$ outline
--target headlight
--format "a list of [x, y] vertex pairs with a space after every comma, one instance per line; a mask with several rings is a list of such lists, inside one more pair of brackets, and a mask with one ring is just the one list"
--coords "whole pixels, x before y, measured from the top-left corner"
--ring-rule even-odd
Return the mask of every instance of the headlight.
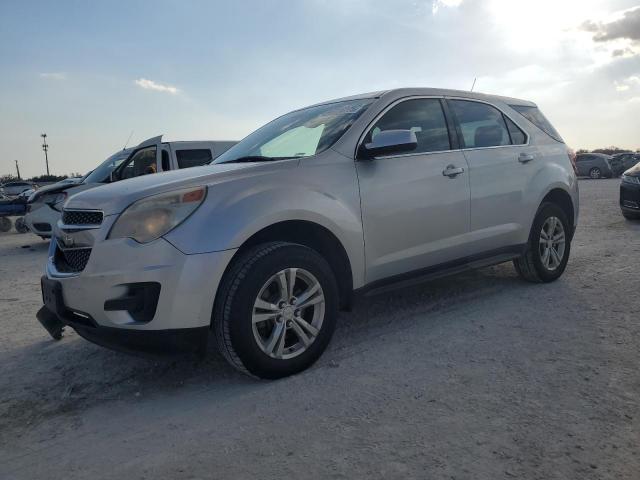
[[206, 187], [198, 187], [170, 192], [145, 198], [131, 204], [120, 216], [110, 231], [108, 238], [131, 238], [140, 243], [148, 243], [164, 235], [176, 227], [192, 214], [202, 203], [206, 194]]
[[640, 177], [627, 175], [622, 175], [622, 182], [627, 183], [640, 185]]

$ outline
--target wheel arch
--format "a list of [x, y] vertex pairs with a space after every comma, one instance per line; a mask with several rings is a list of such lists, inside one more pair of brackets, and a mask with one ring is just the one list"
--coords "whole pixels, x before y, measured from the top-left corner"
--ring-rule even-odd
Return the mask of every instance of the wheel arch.
[[259, 244], [275, 241], [281, 241], [299, 244], [313, 249], [326, 259], [335, 275], [338, 284], [339, 298], [339, 305], [342, 310], [349, 310], [353, 300], [353, 273], [350, 259], [345, 248], [336, 235], [327, 228], [317, 223], [307, 220], [286, 220], [272, 224], [261, 229], [250, 236], [243, 242], [229, 262], [222, 277], [227, 274], [236, 259], [246, 251]]
[[570, 226], [572, 227], [571, 232], [571, 236], [573, 236], [573, 230], [575, 226], [575, 220], [576, 216], [575, 207], [571, 195], [565, 190], [558, 187], [550, 189], [543, 198], [540, 204], [545, 203], [553, 203], [562, 209], [567, 216]]

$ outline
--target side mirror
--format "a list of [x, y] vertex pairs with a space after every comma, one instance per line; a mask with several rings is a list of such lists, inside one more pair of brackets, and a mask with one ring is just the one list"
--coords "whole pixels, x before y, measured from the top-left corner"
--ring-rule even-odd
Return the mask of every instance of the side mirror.
[[109, 182], [112, 183], [118, 180], [117, 176], [115, 171], [111, 171], [109, 175]]
[[417, 139], [415, 133], [411, 130], [386, 130], [378, 133], [370, 143], [362, 144], [360, 148], [358, 157], [364, 159], [371, 159], [377, 156], [384, 155], [404, 153], [410, 152], [416, 149], [417, 145]]

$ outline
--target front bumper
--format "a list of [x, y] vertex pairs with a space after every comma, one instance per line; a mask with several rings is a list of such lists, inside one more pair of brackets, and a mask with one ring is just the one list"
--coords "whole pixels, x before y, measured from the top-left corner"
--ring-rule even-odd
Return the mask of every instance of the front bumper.
[[[53, 260], [57, 246], [55, 241], [51, 242], [45, 278], [55, 281], [59, 286], [59, 309], [42, 312], [41, 316], [55, 316], [62, 324], [71, 326], [83, 337], [98, 344], [125, 350], [154, 350], [157, 343], [163, 349], [173, 342], [178, 347], [195, 340], [210, 326], [213, 304], [218, 286], [225, 269], [236, 250], [186, 255], [162, 238], [143, 246], [130, 239], [118, 239], [98, 241], [93, 247], [88, 262], [81, 273], [63, 273], [58, 271]], [[154, 300], [154, 311], [145, 317], [132, 313], [129, 309], [132, 286], [147, 285], [160, 285]]]
[[105, 327], [95, 324], [89, 316], [83, 317], [71, 315], [67, 312], [54, 312], [44, 306], [37, 312], [37, 317], [40, 322], [57, 341], [62, 335], [62, 328], [66, 326], [72, 327], [80, 336], [93, 343], [111, 349], [128, 353], [144, 353], [158, 355], [177, 352], [203, 352], [206, 347], [210, 328], [205, 327], [164, 330], [125, 330], [118, 328]]
[[62, 213], [54, 209], [48, 204], [44, 203], [27, 204], [27, 213], [25, 216], [25, 223], [31, 232], [44, 238], [51, 238], [53, 229]]

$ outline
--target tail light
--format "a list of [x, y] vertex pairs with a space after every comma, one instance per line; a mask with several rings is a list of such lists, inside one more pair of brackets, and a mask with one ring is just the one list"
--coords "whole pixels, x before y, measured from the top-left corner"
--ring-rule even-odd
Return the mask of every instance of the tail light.
[[567, 152], [567, 154], [569, 158], [575, 173], [577, 174], [578, 173], [577, 169], [576, 160], [576, 154], [574, 150], [570, 148], [569, 148]]

